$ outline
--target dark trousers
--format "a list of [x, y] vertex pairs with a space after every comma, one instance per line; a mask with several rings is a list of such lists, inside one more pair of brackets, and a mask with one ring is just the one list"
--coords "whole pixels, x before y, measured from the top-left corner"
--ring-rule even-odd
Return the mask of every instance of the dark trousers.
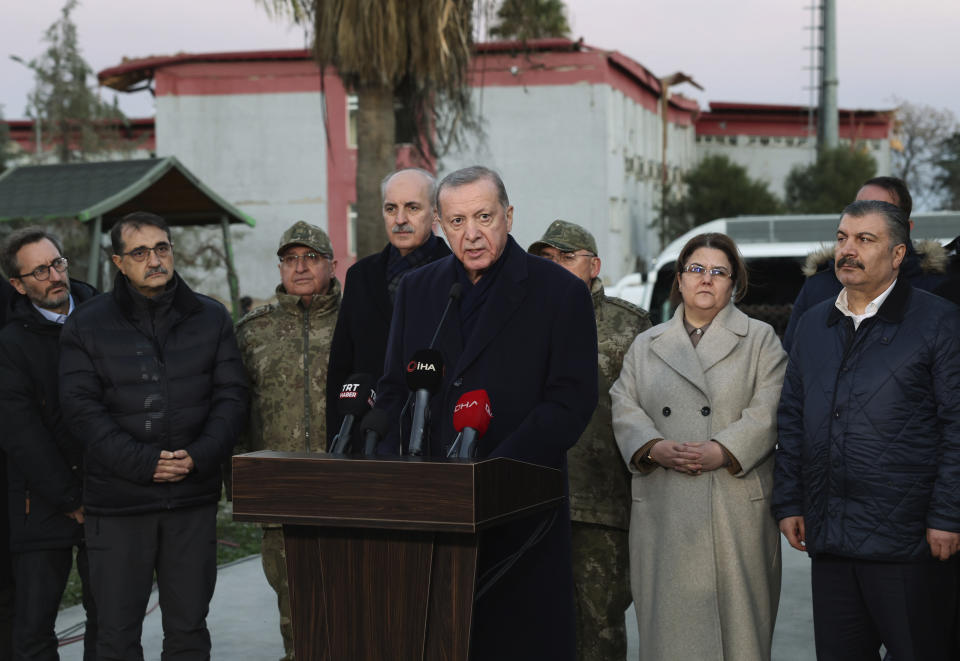
[[[73, 547], [28, 551], [12, 554], [15, 580], [15, 613], [13, 634], [14, 660], [19, 661], [58, 661], [58, 641], [55, 631], [55, 624], [61, 601], [73, 562]], [[89, 574], [86, 550], [80, 545], [77, 555], [77, 568], [81, 579], [83, 604], [86, 612], [87, 622], [84, 637], [84, 661], [94, 661], [97, 636], [97, 615], [89, 585]]]
[[[0, 549], [0, 661], [11, 661], [13, 657], [13, 648], [12, 639], [13, 623], [15, 612], [15, 592], [12, 574], [12, 559], [8, 550], [9, 546], [9, 538], [0, 532], [0, 544], [5, 544], [5, 548]], [[0, 519], [0, 525], [7, 525], [4, 521]]]
[[126, 516], [87, 516], [85, 527], [94, 597], [99, 606], [97, 661], [140, 661], [144, 658], [141, 644], [142, 624], [156, 572], [164, 636], [161, 660], [166, 661], [207, 661], [210, 657], [210, 636], [206, 626], [206, 617], [216, 581], [216, 505]]
[[876, 562], [821, 555], [814, 558], [812, 564], [812, 583], [815, 638], [818, 661], [878, 661], [880, 644], [885, 646], [895, 661], [949, 661], [951, 655], [956, 603], [957, 569], [955, 560], [944, 562], [934, 560], [900, 563]]

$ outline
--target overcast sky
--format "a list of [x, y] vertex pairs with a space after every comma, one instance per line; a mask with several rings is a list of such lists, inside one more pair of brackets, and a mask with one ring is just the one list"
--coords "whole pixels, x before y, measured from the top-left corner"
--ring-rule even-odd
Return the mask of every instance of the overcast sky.
[[[808, 103], [809, 53], [804, 49], [809, 43], [809, 0], [567, 0], [573, 36], [597, 47], [621, 50], [661, 77], [679, 70], [691, 75], [706, 89], [702, 93], [688, 85], [676, 88], [706, 106], [709, 101], [725, 101], [800, 104]], [[960, 0], [838, 0], [839, 100], [841, 107], [881, 109], [895, 106], [894, 97], [951, 110], [960, 117]], [[124, 58], [178, 53], [303, 47], [302, 31], [272, 20], [251, 0], [85, 0], [75, 12], [83, 55], [95, 71], [121, 63]], [[23, 118], [33, 75], [8, 55], [29, 59], [42, 53], [42, 34], [58, 16], [63, 0], [4, 0], [3, 22], [0, 26], [0, 103], [5, 119]], [[153, 116], [153, 105], [148, 92], [118, 95], [121, 108], [129, 117]], [[112, 100], [113, 90], [104, 90], [104, 98]]]

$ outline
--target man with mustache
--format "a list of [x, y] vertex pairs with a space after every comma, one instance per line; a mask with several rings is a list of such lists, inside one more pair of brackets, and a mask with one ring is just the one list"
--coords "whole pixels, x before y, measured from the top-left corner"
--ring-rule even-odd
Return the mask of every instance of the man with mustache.
[[450, 254], [449, 248], [433, 231], [436, 216], [433, 202], [436, 180], [429, 172], [415, 167], [396, 171], [386, 176], [381, 185], [383, 218], [389, 243], [381, 252], [361, 259], [347, 271], [339, 316], [330, 349], [327, 384], [326, 429], [329, 443], [341, 427], [342, 419], [338, 411], [339, 388], [352, 373], [366, 373], [377, 379], [383, 372], [384, 360], [395, 295], [401, 279], [412, 270]]
[[77, 547], [77, 567], [81, 581], [87, 624], [84, 639], [84, 660], [94, 660], [97, 635], [97, 615], [89, 589], [87, 551], [83, 541], [84, 510], [81, 501], [82, 442], [71, 433], [70, 420], [61, 415], [58, 396], [59, 341], [63, 324], [76, 307], [94, 296], [97, 292], [85, 283], [70, 280], [59, 238], [40, 227], [28, 227], [11, 233], [0, 250], [0, 264], [16, 291], [9, 313], [11, 322], [0, 333], [0, 418], [7, 422], [0, 436], [0, 444], [8, 457], [7, 476], [9, 483], [10, 535], [15, 580], [14, 659], [51, 659], [57, 657], [56, 617], [73, 562], [73, 550]]
[[[834, 269], [832, 249], [828, 248], [809, 255], [803, 270], [808, 277], [796, 298], [783, 339], [784, 349], [789, 352], [794, 339], [798, 320], [809, 308], [823, 300], [835, 298], [843, 287]], [[908, 242], [903, 263], [900, 268], [900, 277], [910, 282], [913, 286], [933, 292], [945, 279], [944, 275], [947, 258], [944, 248], [934, 241]], [[857, 193], [856, 200], [877, 200], [887, 202], [903, 210], [909, 220], [912, 209], [912, 197], [904, 181], [896, 177], [882, 176], [867, 180]], [[911, 229], [914, 223], [910, 220]]]
[[85, 445], [85, 526], [94, 599], [98, 607], [97, 661], [144, 659], [140, 641], [142, 621], [156, 572], [164, 634], [162, 658], [195, 661], [209, 659], [211, 644], [205, 620], [216, 577], [216, 516], [221, 487], [221, 465], [230, 455], [247, 415], [247, 383], [230, 316], [221, 303], [192, 291], [174, 268], [174, 249], [168, 226], [160, 216], [137, 211], [121, 218], [112, 228], [113, 262], [118, 270], [112, 292], [96, 297], [68, 318], [61, 337], [60, 398], [65, 420]]
[[951, 302], [915, 287], [900, 275], [910, 240], [907, 214], [883, 201], [857, 201], [845, 209], [837, 230], [835, 249], [836, 273], [843, 287], [836, 299], [815, 304], [798, 322], [779, 407], [772, 511], [790, 545], [811, 555], [816, 654], [821, 661], [876, 659], [882, 643], [894, 659], [934, 661], [950, 659], [956, 606], [957, 566], [954, 556], [960, 548], [960, 368], [960, 310]]

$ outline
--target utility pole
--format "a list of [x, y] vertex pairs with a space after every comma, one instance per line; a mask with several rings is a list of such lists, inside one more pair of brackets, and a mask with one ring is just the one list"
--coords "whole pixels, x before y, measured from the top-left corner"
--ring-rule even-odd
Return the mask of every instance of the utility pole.
[[838, 79], [837, 66], [836, 17], [836, 0], [821, 0], [822, 21], [821, 19], [822, 60], [818, 118], [818, 150], [832, 149], [838, 147], [838, 118], [837, 95]]

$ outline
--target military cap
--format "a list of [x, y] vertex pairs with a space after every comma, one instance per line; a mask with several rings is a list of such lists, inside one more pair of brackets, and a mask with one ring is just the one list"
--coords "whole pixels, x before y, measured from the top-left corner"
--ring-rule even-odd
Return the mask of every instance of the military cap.
[[285, 248], [291, 245], [303, 245], [319, 253], [332, 259], [334, 255], [331, 242], [327, 234], [320, 228], [302, 221], [298, 221], [284, 232], [281, 238], [277, 254], [281, 255]]
[[598, 254], [596, 242], [592, 234], [584, 228], [576, 224], [558, 219], [551, 223], [541, 238], [529, 246], [528, 253], [537, 254], [545, 247], [550, 246], [562, 252], [574, 252], [578, 250], [585, 250], [596, 256]]

